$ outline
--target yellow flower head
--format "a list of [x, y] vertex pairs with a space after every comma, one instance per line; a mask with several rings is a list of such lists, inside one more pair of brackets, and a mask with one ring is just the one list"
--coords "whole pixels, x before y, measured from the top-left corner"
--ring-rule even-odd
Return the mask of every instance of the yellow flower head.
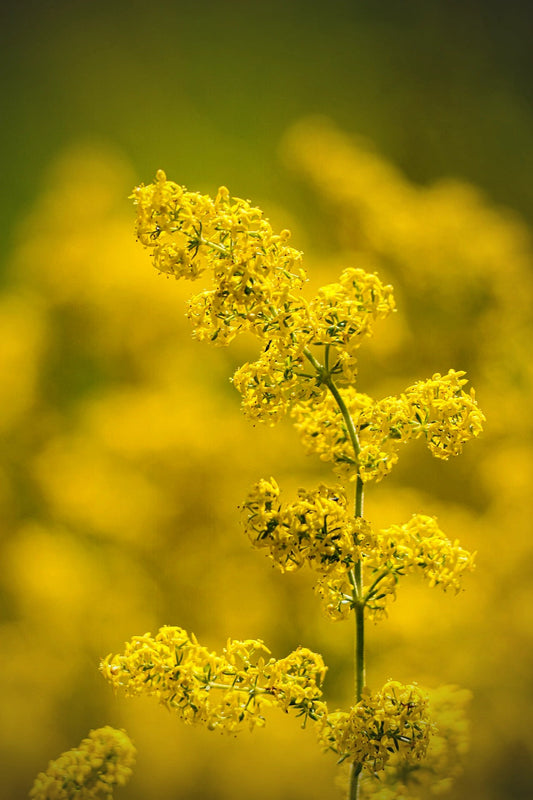
[[440, 529], [435, 518], [416, 513], [408, 522], [402, 525], [394, 525], [377, 533], [372, 547], [364, 556], [364, 565], [370, 576], [371, 587], [366, 596], [366, 607], [370, 615], [377, 619], [385, 613], [387, 602], [395, 598], [398, 577], [415, 571], [421, 573], [431, 587], [440, 586], [444, 591], [451, 587], [456, 593], [460, 590], [464, 573], [473, 570], [475, 555], [462, 548], [457, 541], [451, 542]]
[[151, 250], [155, 269], [178, 278], [196, 279], [209, 269], [213, 286], [190, 300], [188, 314], [197, 337], [226, 345], [239, 331], [250, 330], [262, 337], [277, 333], [284, 336], [287, 313], [284, 304], [294, 302], [294, 291], [300, 288], [305, 277], [301, 265], [301, 253], [288, 245], [290, 233], [287, 229], [276, 235], [261, 210], [250, 205], [248, 201], [231, 197], [225, 187], [220, 188], [215, 199], [186, 189], [167, 179], [165, 173], [160, 169], [153, 184], [137, 187], [132, 195], [137, 208], [137, 235], [142, 244]]
[[321, 484], [316, 491], [299, 490], [297, 501], [286, 505], [278, 504], [279, 489], [273, 478], [269, 481], [261, 480], [253, 487], [244, 505], [246, 531], [253, 545], [260, 549], [266, 549], [274, 562], [283, 572], [294, 571], [306, 564], [320, 574], [328, 574], [335, 570], [345, 572], [351, 569], [360, 556], [362, 542], [366, 541], [368, 525], [362, 518], [355, 518], [348, 512], [346, 493], [339, 487], [331, 488]]
[[324, 460], [333, 462], [335, 470], [340, 476], [354, 481], [358, 473], [364, 482], [372, 480], [378, 481], [388, 475], [397, 461], [400, 445], [423, 436], [432, 455], [442, 459], [459, 454], [468, 440], [479, 435], [485, 418], [476, 402], [473, 388], [467, 394], [462, 388], [466, 382], [463, 372], [450, 371], [445, 375], [436, 374], [407, 388], [402, 394], [376, 401], [348, 386], [342, 390], [342, 396], [355, 425], [360, 451], [354, 454], [348, 430], [336, 400], [331, 394], [325, 394], [320, 402], [315, 399], [300, 401], [294, 404], [292, 413], [306, 449]]
[[265, 722], [264, 712], [270, 707], [292, 708], [300, 716], [316, 718], [323, 704], [319, 700], [326, 669], [321, 656], [303, 648], [298, 649], [280, 662], [270, 657], [270, 652], [261, 640], [229, 640], [221, 655], [211, 652], [181, 628], [167, 626], [160, 629], [154, 637], [149, 633], [134, 638], [127, 644], [123, 655], [108, 656], [101, 664], [100, 668], [105, 678], [116, 688], [124, 689], [128, 695], [154, 695], [161, 704], [174, 711], [187, 723], [198, 722], [205, 724], [208, 728], [234, 732], [246, 726], [251, 730]]
[[469, 728], [466, 713], [466, 708], [471, 698], [470, 693], [455, 686], [443, 686], [436, 689], [427, 690], [428, 698], [428, 712], [432, 722], [432, 730], [426, 754], [423, 760], [407, 764], [396, 754], [392, 754], [384, 769], [377, 774], [365, 771], [362, 781], [363, 796], [377, 800], [396, 800], [400, 797], [406, 800], [415, 800], [421, 796], [426, 796], [427, 790], [436, 795], [441, 795], [449, 791], [454, 780], [461, 774], [465, 757], [469, 746]]
[[90, 732], [87, 738], [83, 739], [79, 746], [62, 754], [59, 758], [49, 763], [47, 770], [37, 776], [29, 795], [32, 800], [111, 800], [114, 787], [125, 785], [131, 776], [136, 754], [135, 748], [124, 731], [107, 726]]
[[237, 369], [232, 379], [232, 383], [242, 396], [242, 409], [246, 416], [255, 421], [266, 422], [272, 425], [285, 415], [295, 401], [323, 395], [326, 388], [318, 385], [316, 381], [302, 380], [300, 376], [305, 368], [305, 359], [302, 353], [289, 352], [280, 346], [279, 342], [271, 341], [258, 360], [252, 363], [246, 363]]
[[372, 335], [375, 321], [381, 318], [386, 318], [395, 308], [391, 285], [384, 286], [375, 274], [368, 273], [361, 269], [350, 268], [343, 271], [338, 282], [321, 287], [316, 297], [309, 305], [313, 324], [313, 343], [323, 345], [332, 345], [351, 353], [359, 347], [363, 338]]
[[428, 697], [415, 685], [404, 685], [395, 681], [388, 681], [382, 690], [372, 694], [368, 689], [364, 690], [362, 699], [348, 712], [338, 711], [326, 714], [318, 724], [319, 739], [324, 749], [334, 751], [341, 761], [347, 760], [363, 765], [365, 769], [372, 773], [382, 770], [394, 754], [405, 763], [414, 764], [424, 758], [433, 729], [427, 711]]

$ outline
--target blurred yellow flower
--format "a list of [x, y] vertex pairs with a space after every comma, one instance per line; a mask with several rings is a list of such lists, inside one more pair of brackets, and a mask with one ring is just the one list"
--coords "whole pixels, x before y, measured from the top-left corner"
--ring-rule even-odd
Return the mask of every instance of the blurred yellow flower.
[[107, 726], [90, 732], [87, 738], [83, 739], [78, 748], [70, 750], [51, 762], [45, 772], [38, 775], [30, 792], [30, 800], [111, 800], [114, 787], [124, 785], [130, 778], [136, 755], [135, 749], [125, 732]]

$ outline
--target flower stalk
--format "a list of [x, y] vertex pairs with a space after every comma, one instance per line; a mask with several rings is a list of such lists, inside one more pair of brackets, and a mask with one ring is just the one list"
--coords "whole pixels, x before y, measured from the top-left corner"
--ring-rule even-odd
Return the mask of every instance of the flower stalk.
[[[464, 392], [464, 373], [453, 370], [413, 384], [398, 395], [375, 400], [356, 388], [358, 350], [379, 322], [395, 310], [392, 289], [376, 276], [354, 266], [343, 270], [337, 282], [321, 287], [313, 299], [301, 295], [305, 280], [301, 253], [289, 245], [290, 232], [275, 233], [260, 210], [220, 189], [215, 198], [188, 191], [159, 171], [153, 184], [135, 188], [138, 239], [150, 250], [157, 271], [193, 281], [210, 272], [209, 287], [190, 298], [187, 313], [196, 339], [227, 346], [239, 333], [251, 333], [261, 345], [257, 360], [239, 367], [231, 380], [242, 398], [242, 411], [252, 420], [272, 425], [289, 413], [306, 449], [330, 464], [341, 484], [299, 490], [295, 502], [282, 502], [275, 478], [261, 479], [253, 486], [243, 506], [245, 531], [254, 547], [262, 550], [282, 573], [307, 568], [315, 573], [315, 590], [329, 619], [340, 620], [355, 612], [355, 697], [349, 710], [331, 710], [321, 694], [326, 668], [320, 655], [301, 647], [277, 661], [261, 640], [229, 641], [221, 654], [207, 650], [181, 628], [167, 627], [130, 641], [123, 655], [108, 656], [100, 666], [108, 682], [130, 694], [151, 694], [185, 721], [232, 732], [265, 724], [265, 712], [276, 706], [314, 724], [320, 745], [351, 766], [348, 800], [358, 800], [363, 783], [367, 794], [380, 790], [381, 778], [393, 786], [412, 779], [418, 785], [434, 781], [436, 760], [431, 761], [430, 737], [437, 730], [428, 713], [429, 695], [415, 685], [388, 681], [381, 689], [370, 691], [365, 675], [365, 619], [381, 620], [395, 595], [400, 576], [418, 571], [432, 585], [459, 590], [464, 572], [472, 568], [473, 556], [445, 536], [434, 518], [416, 513], [408, 522], [377, 531], [363, 514], [364, 488], [368, 481], [378, 482], [390, 475], [404, 444], [423, 438], [432, 455], [443, 460], [460, 453], [465, 443], [480, 433], [484, 419], [472, 391]], [[356, 482], [353, 514], [344, 486]], [[435, 751], [442, 761], [443, 741]]]

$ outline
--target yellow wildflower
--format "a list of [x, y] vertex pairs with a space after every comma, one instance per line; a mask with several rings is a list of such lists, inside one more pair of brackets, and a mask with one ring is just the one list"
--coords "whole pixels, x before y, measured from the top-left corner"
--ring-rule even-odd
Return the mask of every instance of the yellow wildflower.
[[391, 285], [384, 286], [376, 275], [366, 272], [362, 269], [348, 268], [343, 271], [338, 282], [321, 287], [315, 299], [311, 302], [310, 307], [313, 323], [313, 343], [324, 345], [331, 344], [349, 352], [360, 347], [362, 337], [372, 336], [375, 321], [380, 318], [384, 318], [395, 309]]
[[225, 187], [220, 188], [215, 199], [193, 192], [167, 179], [160, 169], [153, 184], [137, 187], [132, 195], [137, 207], [137, 233], [142, 244], [153, 251], [154, 266], [161, 272], [175, 276], [196, 279], [209, 268], [212, 274], [213, 287], [195, 296], [189, 303], [188, 315], [193, 324], [196, 337], [227, 345], [240, 331], [249, 330], [259, 336], [271, 338], [274, 331], [284, 336], [287, 313], [285, 307], [287, 303], [300, 307], [294, 291], [300, 288], [305, 276], [301, 266], [301, 253], [288, 245], [290, 233], [287, 229], [276, 235], [261, 210], [250, 205], [248, 201], [231, 197]]
[[346, 619], [354, 607], [355, 601], [353, 586], [350, 574], [346, 569], [336, 568], [330, 573], [319, 578], [314, 587], [315, 592], [322, 602], [325, 613], [332, 621], [340, 621]]
[[432, 455], [442, 459], [459, 454], [467, 441], [481, 432], [484, 417], [476, 402], [473, 388], [467, 394], [462, 388], [466, 381], [463, 377], [464, 373], [451, 370], [445, 375], [436, 374], [426, 381], [420, 381], [406, 389], [404, 393], [377, 401], [356, 391], [351, 385], [342, 389], [342, 397], [353, 420], [359, 441], [360, 451], [358, 455], [354, 454], [348, 430], [335, 398], [327, 393], [320, 402], [304, 400], [296, 403], [293, 408], [293, 416], [306, 448], [324, 460], [333, 461], [336, 473], [352, 480], [359, 474], [363, 481], [380, 480], [388, 474], [398, 459], [400, 444], [424, 436]]
[[246, 363], [237, 369], [232, 379], [233, 384], [242, 396], [242, 411], [252, 420], [275, 424], [289, 409], [296, 400], [304, 400], [310, 397], [323, 395], [326, 390], [324, 386], [320, 386], [314, 376], [306, 380], [301, 379], [305, 368], [305, 359], [302, 353], [288, 352], [286, 348], [281, 348], [278, 342], [271, 341], [258, 360], [252, 363]]
[[310, 305], [299, 293], [306, 276], [301, 266], [301, 253], [288, 245], [290, 233], [287, 229], [276, 235], [260, 210], [238, 198], [231, 198], [227, 189], [222, 186], [214, 200], [168, 180], [160, 169], [153, 184], [137, 187], [132, 195], [137, 207], [137, 229], [139, 241], [152, 251], [155, 266], [162, 273], [193, 279], [210, 270], [212, 285], [190, 298], [187, 312], [196, 338], [226, 346], [241, 331], [251, 332], [265, 343], [260, 357], [255, 363], [246, 364], [235, 373], [233, 383], [243, 396], [243, 409], [252, 419], [274, 423], [296, 402], [324, 394], [324, 377], [305, 361], [308, 346], [324, 349], [325, 369], [344, 383], [354, 382], [356, 372], [355, 352], [364, 338], [371, 335], [376, 320], [387, 316], [394, 308], [392, 287], [383, 285], [377, 276], [355, 268], [345, 269], [338, 282], [321, 288]]
[[[359, 550], [367, 580], [367, 586], [363, 599], [367, 614], [376, 621], [386, 614], [387, 604], [395, 598], [398, 581], [401, 576], [415, 572], [420, 572], [429, 583], [430, 587], [439, 586], [444, 590], [451, 588], [457, 593], [460, 589], [464, 572], [473, 571], [475, 555], [462, 548], [457, 541], [451, 542], [440, 529], [435, 518], [416, 513], [405, 525], [393, 525], [387, 529], [374, 532], [368, 522], [360, 521], [365, 527]], [[353, 608], [357, 600], [354, 595], [351, 577], [347, 568], [342, 563], [335, 565], [330, 572], [321, 576], [314, 587], [322, 601], [327, 615], [334, 621], [345, 619]]]
[[427, 441], [428, 447], [433, 455], [445, 460], [451, 455], [460, 455], [464, 443], [482, 432], [482, 424], [485, 418], [476, 403], [474, 388], [468, 394], [461, 389], [467, 381], [463, 377], [465, 373], [451, 370], [443, 377], [438, 373], [428, 380], [418, 382], [405, 391], [405, 395], [410, 422], [415, 435], [423, 434]]
[[114, 786], [124, 786], [131, 776], [136, 753], [134, 746], [125, 732], [108, 726], [90, 732], [87, 738], [83, 739], [79, 746], [62, 754], [59, 758], [49, 763], [47, 770], [38, 775], [29, 794], [31, 800], [111, 800]]
[[325, 750], [331, 750], [339, 756], [339, 762], [348, 759], [353, 763], [361, 764], [372, 773], [383, 769], [393, 754], [406, 763], [413, 764], [424, 758], [432, 729], [427, 710], [428, 697], [415, 685], [404, 685], [395, 681], [388, 681], [381, 690], [373, 694], [364, 688], [362, 699], [348, 712], [338, 711], [326, 714], [318, 723], [319, 740]]
[[432, 724], [432, 732], [424, 759], [408, 765], [394, 753], [378, 776], [366, 771], [363, 776], [362, 785], [364, 796], [378, 800], [395, 800], [399, 797], [410, 800], [425, 796], [428, 789], [437, 796], [450, 790], [453, 781], [462, 773], [464, 758], [469, 746], [469, 730], [466, 709], [471, 697], [470, 693], [455, 686], [445, 686], [428, 690], [428, 711]]
[[387, 600], [395, 598], [398, 577], [416, 571], [420, 572], [429, 583], [430, 587], [439, 586], [445, 591], [449, 588], [459, 592], [464, 571], [473, 571], [475, 554], [471, 554], [460, 546], [458, 541], [451, 542], [440, 529], [435, 518], [416, 513], [408, 522], [402, 525], [393, 525], [387, 529], [381, 531], [375, 536], [374, 545], [364, 556], [365, 568], [369, 570], [372, 582], [366, 594], [366, 607], [373, 616], [377, 618], [385, 611]]
[[331, 488], [321, 484], [316, 491], [299, 490], [297, 502], [284, 505], [277, 504], [279, 489], [274, 479], [269, 481], [261, 480], [253, 487], [243, 507], [247, 514], [245, 521], [245, 529], [253, 545], [259, 549], [264, 548], [282, 572], [294, 571], [306, 564], [321, 574], [328, 574], [334, 570], [348, 571], [359, 558], [361, 546], [368, 535], [368, 523], [361, 518], [355, 518], [348, 512], [346, 493], [339, 487]]
[[189, 636], [182, 628], [165, 626], [154, 637], [150, 634], [134, 637], [126, 646], [124, 655], [109, 656], [102, 661], [100, 668], [104, 676], [114, 687], [124, 689], [128, 695], [152, 695], [168, 708], [176, 712], [186, 723], [201, 722], [209, 728], [235, 732], [246, 726], [251, 730], [257, 725], [263, 725], [265, 721], [264, 713], [267, 708], [275, 706], [296, 711], [297, 716], [316, 718], [321, 711], [321, 687], [326, 670], [321, 656], [301, 647], [279, 662], [270, 657], [270, 652], [261, 640], [229, 640], [220, 656], [200, 645], [193, 635]]
[[[226, 345], [240, 332], [250, 332], [262, 342], [259, 358], [236, 369], [232, 382], [242, 396], [242, 410], [252, 419], [273, 424], [290, 410], [307, 449], [329, 462], [344, 479], [357, 480], [355, 516], [349, 512], [344, 489], [322, 485], [313, 491], [300, 490], [294, 503], [279, 503], [280, 490], [274, 479], [258, 481], [244, 503], [246, 532], [255, 548], [263, 549], [283, 573], [307, 566], [318, 574], [315, 589], [331, 619], [343, 619], [354, 609], [357, 617], [357, 698], [361, 698], [350, 711], [329, 712], [321, 698], [325, 669], [322, 657], [302, 647], [277, 662], [261, 640], [229, 641], [220, 655], [206, 649], [179, 627], [163, 627], [156, 633], [132, 638], [123, 655], [107, 656], [100, 669], [115, 688], [122, 687], [129, 694], [151, 694], [185, 720], [228, 731], [264, 724], [266, 709], [275, 706], [317, 723], [321, 745], [357, 766], [352, 775], [352, 793], [362, 767], [371, 773], [401, 774], [417, 769], [426, 752], [433, 727], [427, 712], [428, 698], [418, 687], [390, 681], [375, 694], [364, 688], [362, 628], [365, 614], [377, 618], [385, 613], [387, 601], [394, 598], [399, 577], [416, 569], [433, 585], [459, 590], [463, 572], [472, 568], [473, 556], [445, 537], [434, 518], [415, 514], [410, 521], [375, 533], [362, 515], [363, 482], [385, 478], [399, 458], [400, 445], [423, 436], [431, 453], [442, 460], [460, 453], [465, 442], [480, 433], [484, 419], [472, 391], [464, 392], [464, 373], [453, 370], [414, 384], [398, 395], [376, 400], [355, 390], [358, 348], [376, 325], [395, 309], [392, 288], [360, 268], [347, 268], [336, 282], [323, 286], [309, 303], [300, 293], [305, 278], [301, 265], [301, 253], [288, 246], [289, 231], [276, 235], [260, 210], [220, 189], [214, 200], [169, 182], [160, 170], [153, 185], [135, 189], [139, 240], [152, 250], [155, 267], [168, 274], [195, 279], [209, 270], [211, 283], [188, 302], [188, 313], [196, 338]], [[446, 761], [444, 740], [435, 739], [434, 760]]]

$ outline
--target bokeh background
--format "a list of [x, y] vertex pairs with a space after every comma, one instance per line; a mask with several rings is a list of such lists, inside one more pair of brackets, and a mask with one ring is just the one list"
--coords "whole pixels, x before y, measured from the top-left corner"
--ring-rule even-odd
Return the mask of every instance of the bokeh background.
[[293, 719], [272, 717], [265, 729], [235, 739], [184, 726], [153, 703], [113, 696], [96, 669], [101, 656], [118, 651], [131, 635], [178, 623], [215, 649], [229, 637], [262, 637], [279, 658], [301, 643], [322, 652], [328, 665], [327, 699], [346, 707], [351, 700], [352, 625], [325, 620], [307, 574], [281, 576], [248, 545], [240, 527], [238, 505], [255, 479], [274, 474], [287, 493], [329, 478], [327, 467], [305, 457], [289, 424], [274, 429], [250, 426], [227, 376], [255, 351], [249, 340], [221, 350], [193, 343], [182, 309], [190, 287], [158, 277], [132, 236], [133, 213], [127, 198], [134, 184], [150, 181], [158, 167], [193, 190], [213, 192], [220, 183], [264, 208], [276, 227], [293, 229], [293, 245], [304, 250], [312, 288], [332, 280], [348, 264], [374, 269], [395, 285], [398, 311], [361, 355], [360, 388], [380, 396], [450, 367], [467, 370], [488, 418], [486, 434], [450, 463], [432, 461], [421, 442], [407, 450], [390, 479], [368, 491], [367, 515], [378, 523], [404, 522], [414, 512], [436, 514], [444, 531], [478, 553], [478, 568], [457, 598], [407, 580], [387, 621], [369, 629], [369, 685], [376, 687], [389, 677], [435, 686], [450, 683], [471, 688], [472, 749], [450, 798], [524, 799], [533, 796], [533, 749], [530, 718], [533, 697], [532, 390], [532, 96], [531, 9], [516, 2], [272, 2], [99, 2], [22, 2], [3, 5], [2, 144], [0, 346], [0, 522], [1, 794], [8, 800], [25, 797], [38, 770], [97, 726], [126, 727], [140, 751], [134, 777], [117, 799], [339, 798], [335, 765]]

